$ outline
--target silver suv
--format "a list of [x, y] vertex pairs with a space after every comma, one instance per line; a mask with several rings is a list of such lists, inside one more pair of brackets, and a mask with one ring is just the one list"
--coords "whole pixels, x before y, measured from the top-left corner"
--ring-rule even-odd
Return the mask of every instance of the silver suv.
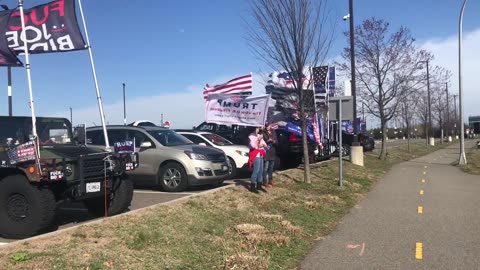
[[[208, 147], [196, 145], [191, 141], [172, 130], [160, 127], [134, 126], [107, 126], [109, 141], [111, 146], [115, 142], [129, 140], [133, 140], [139, 154], [140, 166], [129, 174], [135, 185], [160, 185], [165, 191], [172, 192], [177, 192], [185, 190], [188, 186], [210, 184], [221, 184], [228, 176], [229, 169], [226, 157], [223, 151]], [[102, 127], [89, 127], [86, 132], [86, 141], [87, 145], [97, 146], [101, 147], [105, 145]]]

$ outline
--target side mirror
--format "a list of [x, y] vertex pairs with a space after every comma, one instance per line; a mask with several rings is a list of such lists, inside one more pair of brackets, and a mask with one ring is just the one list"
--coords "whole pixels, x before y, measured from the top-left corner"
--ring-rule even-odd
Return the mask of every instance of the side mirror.
[[146, 142], [143, 142], [140, 144], [140, 148], [150, 148], [152, 147], [152, 143], [149, 141], [144, 141]]
[[85, 145], [86, 143], [86, 132], [85, 125], [83, 124], [81, 125], [79, 125], [73, 128], [73, 134], [74, 142], [75, 140], [78, 144]]
[[199, 143], [199, 145], [204, 146], [208, 146], [204, 143]]

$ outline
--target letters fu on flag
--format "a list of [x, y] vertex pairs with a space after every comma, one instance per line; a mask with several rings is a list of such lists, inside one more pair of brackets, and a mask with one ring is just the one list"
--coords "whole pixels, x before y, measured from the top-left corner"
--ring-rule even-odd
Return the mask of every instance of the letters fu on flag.
[[232, 79], [225, 83], [213, 86], [206, 85], [203, 93], [205, 101], [208, 99], [208, 95], [213, 94], [224, 94], [247, 95], [252, 95], [252, 74], [247, 75]]
[[270, 95], [248, 96], [221, 94], [212, 94], [208, 96], [205, 108], [205, 119], [207, 123], [228, 124], [232, 124], [250, 126], [264, 126], [266, 121], [268, 110]]

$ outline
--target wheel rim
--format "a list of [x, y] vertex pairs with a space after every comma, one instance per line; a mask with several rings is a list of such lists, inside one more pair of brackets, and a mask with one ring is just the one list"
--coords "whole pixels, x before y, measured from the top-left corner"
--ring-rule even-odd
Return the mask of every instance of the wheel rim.
[[166, 170], [163, 177], [164, 184], [169, 187], [173, 188], [177, 187], [180, 183], [182, 178], [181, 175], [180, 171], [174, 168], [170, 168]]
[[8, 198], [7, 203], [7, 214], [9, 218], [13, 220], [18, 221], [25, 219], [29, 210], [29, 206], [27, 198], [24, 195], [16, 193], [17, 194], [13, 194]]

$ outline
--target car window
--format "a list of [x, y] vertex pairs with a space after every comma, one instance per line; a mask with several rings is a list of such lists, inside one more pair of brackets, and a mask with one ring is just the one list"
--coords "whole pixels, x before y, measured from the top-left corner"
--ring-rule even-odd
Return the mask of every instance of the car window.
[[203, 144], [209, 145], [207, 141], [204, 140], [204, 139], [197, 135], [191, 134], [180, 134], [185, 137], [191, 141], [196, 144], [205, 143]]
[[104, 140], [103, 130], [95, 130], [91, 131], [87, 131], [86, 134], [86, 142], [87, 144], [98, 145], [105, 145], [105, 138]]
[[129, 131], [128, 132], [128, 138], [129, 140], [133, 140], [135, 141], [135, 145], [136, 147], [140, 147], [141, 143], [146, 142], [151, 142], [153, 147], [154, 145], [153, 143], [147, 135], [142, 132], [135, 130], [131, 130]]
[[222, 137], [216, 134], [210, 133], [204, 133], [206, 134], [202, 134], [202, 136], [215, 145], [220, 146], [233, 145], [233, 143]]
[[225, 125], [220, 125], [219, 127], [219, 131], [227, 131], [230, 129]]
[[124, 142], [128, 139], [126, 130], [110, 130], [110, 129], [106, 132], [108, 132], [108, 137], [110, 145], [114, 145], [114, 143], [119, 142]]
[[148, 133], [154, 137], [159, 143], [165, 146], [172, 146], [185, 145], [192, 144], [194, 143], [185, 137], [179, 134], [174, 131], [166, 129], [160, 129], [158, 130], [149, 130]]

